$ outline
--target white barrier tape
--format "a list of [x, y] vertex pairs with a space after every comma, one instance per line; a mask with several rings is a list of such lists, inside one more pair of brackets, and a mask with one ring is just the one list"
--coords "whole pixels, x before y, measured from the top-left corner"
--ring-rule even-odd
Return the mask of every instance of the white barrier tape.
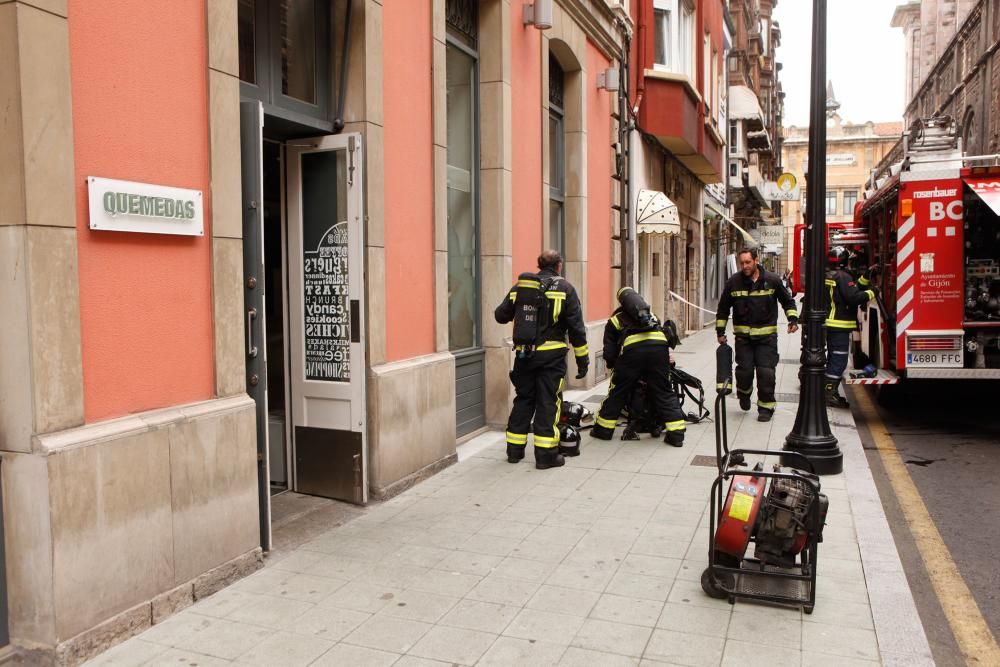
[[668, 294], [673, 298], [678, 300], [690, 306], [710, 314], [715, 315], [717, 312], [709, 310], [690, 302], [679, 295], [672, 291], [668, 290]]

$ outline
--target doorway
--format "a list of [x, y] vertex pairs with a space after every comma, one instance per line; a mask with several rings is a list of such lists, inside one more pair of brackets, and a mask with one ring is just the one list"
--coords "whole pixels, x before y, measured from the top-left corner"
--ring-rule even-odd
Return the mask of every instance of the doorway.
[[362, 179], [361, 137], [355, 134], [301, 138], [289, 135], [287, 122], [270, 123], [259, 101], [241, 103], [242, 162], [244, 215], [243, 228], [247, 391], [257, 404], [258, 473], [262, 547], [270, 549], [270, 497], [289, 490], [363, 505], [367, 501], [365, 388]]

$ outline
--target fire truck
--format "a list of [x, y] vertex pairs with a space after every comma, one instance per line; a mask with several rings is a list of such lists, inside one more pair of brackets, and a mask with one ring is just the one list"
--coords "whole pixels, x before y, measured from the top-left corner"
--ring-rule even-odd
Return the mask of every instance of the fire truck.
[[949, 117], [937, 117], [916, 122], [902, 138], [902, 159], [871, 175], [863, 201], [856, 206], [852, 237], [864, 250], [880, 297], [859, 310], [860, 331], [855, 349], [855, 367], [870, 364], [877, 369], [876, 377], [852, 377], [846, 383], [894, 385], [904, 378], [1000, 378], [1000, 156], [963, 156], [957, 124]]

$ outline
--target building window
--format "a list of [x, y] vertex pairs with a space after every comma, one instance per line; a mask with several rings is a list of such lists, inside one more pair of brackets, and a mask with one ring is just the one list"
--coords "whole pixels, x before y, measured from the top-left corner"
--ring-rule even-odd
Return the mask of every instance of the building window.
[[854, 208], [858, 200], [858, 191], [854, 190], [844, 191], [843, 198], [843, 205], [844, 215], [848, 215], [853, 216]]
[[[654, 40], [654, 69], [686, 75], [689, 79], [694, 79], [694, 0], [653, 0], [654, 16], [653, 34]], [[710, 87], [706, 79], [705, 87]]]
[[446, 51], [447, 178], [448, 290], [449, 349], [453, 351], [477, 347], [480, 343], [480, 312], [479, 215], [478, 172], [479, 160], [478, 135], [479, 118], [477, 92], [478, 88], [478, 63], [476, 51], [470, 46], [476, 43], [475, 27], [479, 21], [472, 20], [459, 23], [449, 21]]
[[832, 190], [827, 190], [825, 197], [825, 211], [826, 215], [837, 215], [837, 192]]
[[729, 126], [729, 137], [730, 155], [734, 157], [742, 156], [744, 152], [742, 142], [742, 137], [743, 129], [741, 121], [730, 121]]
[[549, 224], [549, 246], [565, 257], [565, 126], [563, 105], [564, 73], [556, 58], [550, 54], [549, 61]]
[[270, 107], [268, 113], [284, 110], [327, 121], [330, 100], [331, 26], [330, 3], [313, 0], [239, 0], [237, 5], [239, 61], [242, 97], [260, 100]]

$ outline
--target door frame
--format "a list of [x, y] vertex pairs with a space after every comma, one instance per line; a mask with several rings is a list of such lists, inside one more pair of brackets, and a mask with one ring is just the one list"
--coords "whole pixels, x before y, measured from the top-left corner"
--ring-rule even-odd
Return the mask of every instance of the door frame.
[[[286, 393], [290, 407], [286, 418], [291, 436], [292, 488], [298, 491], [302, 475], [298, 463], [299, 457], [298, 428], [317, 428], [347, 432], [356, 439], [360, 438], [360, 465], [353, 471], [361, 492], [353, 501], [363, 504], [368, 503], [367, 359], [365, 260], [365, 240], [363, 139], [361, 133], [343, 133], [289, 141], [285, 145], [284, 184], [287, 283], [286, 308], [289, 336], [287, 340], [288, 370]], [[304, 327], [301, 321], [304, 308], [302, 268], [303, 256], [301, 184], [301, 159], [303, 155], [340, 150], [346, 151], [346, 219], [332, 224], [330, 230], [343, 222], [348, 228], [348, 281], [350, 380], [345, 383], [305, 379]], [[309, 415], [305, 402], [311, 398], [350, 402], [348, 423], [336, 425], [317, 415]]]

